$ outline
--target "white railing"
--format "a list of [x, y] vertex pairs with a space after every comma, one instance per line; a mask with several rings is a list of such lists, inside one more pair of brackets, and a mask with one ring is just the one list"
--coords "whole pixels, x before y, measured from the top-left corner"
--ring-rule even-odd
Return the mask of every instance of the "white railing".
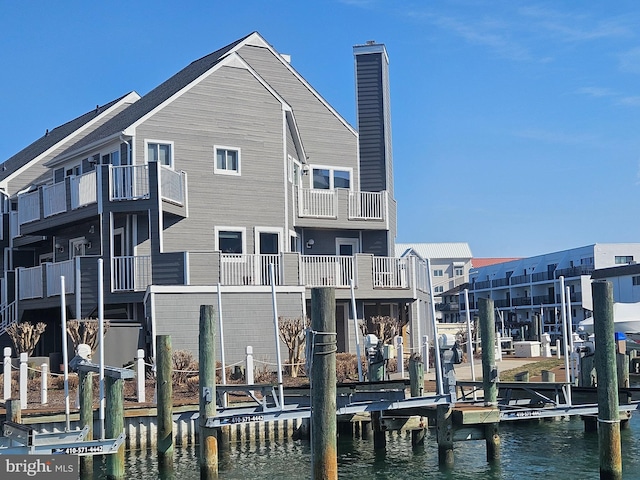
[[298, 188], [298, 215], [301, 217], [312, 217], [333, 218], [337, 218], [337, 195], [335, 190], [322, 190]]
[[357, 279], [357, 273], [354, 266], [354, 257], [350, 256], [314, 255], [300, 255], [302, 283], [307, 287], [324, 286], [345, 287], [349, 287], [351, 278]]
[[65, 276], [65, 293], [70, 294], [74, 294], [75, 280], [75, 259], [65, 261], [54, 263], [45, 263], [46, 283], [46, 293], [48, 297], [60, 295], [61, 291], [61, 284], [60, 277]]
[[18, 197], [18, 221], [20, 225], [40, 219], [39, 191], [37, 190], [33, 192], [20, 194]]
[[349, 219], [372, 220], [382, 220], [385, 218], [386, 206], [386, 192], [349, 192], [349, 206], [348, 210], [349, 214]]
[[415, 262], [416, 278], [416, 288], [420, 291], [425, 292], [429, 292], [428, 277], [427, 265], [425, 261], [416, 258]]
[[123, 256], [119, 257], [113, 257], [112, 262], [112, 291], [138, 291], [145, 290], [151, 283], [152, 277], [151, 256]]
[[9, 326], [13, 323], [17, 322], [17, 314], [16, 301], [5, 305], [3, 304], [0, 308], [0, 336], [4, 334]]
[[373, 257], [373, 288], [408, 288], [409, 284], [408, 273], [409, 273], [408, 262], [406, 258], [384, 257]]
[[132, 200], [145, 198], [149, 198], [149, 178], [147, 165], [129, 165], [125, 166], [110, 166], [109, 170], [110, 174], [110, 200]]
[[14, 238], [19, 236], [20, 235], [19, 230], [19, 216], [17, 211], [12, 211], [9, 215], [9, 234], [11, 238]]
[[19, 296], [20, 300], [36, 298], [42, 298], [43, 294], [43, 278], [41, 265], [36, 267], [24, 268], [18, 268]]
[[282, 285], [282, 280], [280, 255], [276, 254], [227, 254], [223, 253], [221, 256], [221, 281], [223, 285], [270, 285], [269, 265], [274, 264], [274, 276], [276, 285]]
[[49, 185], [44, 185], [42, 188], [44, 217], [48, 217], [60, 213], [66, 212], [66, 185], [64, 181]]
[[167, 167], [163, 166], [160, 169], [160, 190], [162, 199], [181, 205], [184, 203], [184, 172], [177, 172]]
[[71, 208], [76, 209], [97, 202], [97, 175], [96, 170], [94, 170], [78, 176], [74, 176], [70, 178], [71, 198]]

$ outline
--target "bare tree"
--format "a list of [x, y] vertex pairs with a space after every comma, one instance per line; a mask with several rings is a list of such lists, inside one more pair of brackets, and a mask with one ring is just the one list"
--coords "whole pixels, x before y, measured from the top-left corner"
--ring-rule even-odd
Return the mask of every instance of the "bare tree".
[[19, 353], [26, 353], [31, 356], [42, 334], [46, 328], [46, 324], [42, 322], [39, 322], [35, 325], [30, 322], [22, 322], [20, 323], [13, 323], [6, 330], [12, 340], [16, 350]]
[[309, 325], [309, 320], [300, 317], [290, 318], [279, 317], [279, 331], [280, 337], [285, 343], [289, 350], [288, 359], [288, 365], [290, 376], [295, 379], [298, 376], [300, 363], [305, 344], [305, 330]]
[[400, 333], [404, 323], [393, 317], [387, 316], [374, 316], [370, 318], [369, 322], [360, 322], [360, 328], [363, 335], [374, 334], [384, 344], [392, 344], [394, 337]]
[[[99, 330], [99, 323], [97, 319], [86, 319], [84, 320], [69, 320], [67, 323], [67, 331], [73, 342], [75, 350], [79, 344], [86, 344], [90, 346], [92, 353], [96, 351], [99, 342], [99, 338], [98, 334]], [[109, 325], [109, 321], [104, 321], [104, 328], [103, 335], [107, 332]]]

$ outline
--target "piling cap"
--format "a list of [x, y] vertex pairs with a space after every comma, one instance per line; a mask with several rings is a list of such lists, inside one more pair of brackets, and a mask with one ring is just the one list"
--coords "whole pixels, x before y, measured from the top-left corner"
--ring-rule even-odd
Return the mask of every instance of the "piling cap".
[[615, 341], [626, 340], [628, 340], [627, 339], [626, 335], [622, 332], [615, 332]]

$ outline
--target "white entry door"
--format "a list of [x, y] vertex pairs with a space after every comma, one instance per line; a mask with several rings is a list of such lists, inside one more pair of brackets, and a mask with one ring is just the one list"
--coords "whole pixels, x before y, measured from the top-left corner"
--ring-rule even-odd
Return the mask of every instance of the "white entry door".
[[354, 255], [359, 252], [359, 239], [355, 238], [342, 238], [338, 237], [336, 240], [336, 257], [352, 257], [348, 259], [337, 258], [337, 263], [336, 263], [338, 286], [349, 286], [352, 278], [356, 282], [354, 264], [355, 260]]

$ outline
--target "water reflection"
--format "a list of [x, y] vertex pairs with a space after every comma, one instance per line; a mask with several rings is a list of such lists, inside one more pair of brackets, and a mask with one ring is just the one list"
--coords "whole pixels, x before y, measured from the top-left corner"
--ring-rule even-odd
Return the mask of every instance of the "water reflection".
[[[452, 469], [440, 469], [438, 465], [437, 448], [434, 430], [428, 432], [423, 446], [412, 448], [410, 434], [387, 434], [387, 449], [382, 453], [373, 452], [373, 441], [356, 438], [339, 438], [339, 479], [422, 479], [426, 478], [442, 480], [516, 480], [532, 478], [587, 479], [599, 477], [598, 434], [584, 432], [583, 421], [577, 419], [523, 424], [502, 424], [501, 429], [501, 461], [493, 466], [487, 463], [484, 441], [457, 442], [454, 448], [455, 464]], [[276, 478], [280, 480], [308, 479], [311, 473], [310, 446], [305, 442], [283, 439], [275, 441], [247, 441], [233, 446], [226, 457], [221, 458], [219, 479], [244, 480], [248, 478]], [[155, 450], [128, 452], [126, 458], [126, 478], [139, 480], [154, 479], [200, 479], [196, 446], [176, 448], [173, 474], [159, 476]], [[622, 431], [623, 475], [624, 480], [637, 479], [640, 466], [640, 414], [631, 420], [631, 428]], [[104, 464], [96, 457], [96, 478], [104, 478]]]

